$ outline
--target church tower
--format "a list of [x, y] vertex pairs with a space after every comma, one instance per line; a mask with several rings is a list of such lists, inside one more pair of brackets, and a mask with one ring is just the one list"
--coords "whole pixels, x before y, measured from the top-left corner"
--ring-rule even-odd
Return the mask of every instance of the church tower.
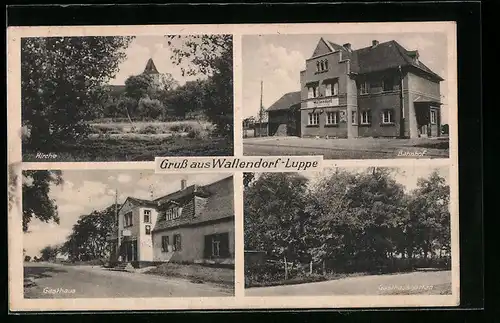
[[158, 84], [159, 84], [159, 81], [160, 75], [154, 63], [152, 58], [150, 58], [147, 63], [143, 73], [144, 74], [148, 75], [153, 78], [154, 82]]

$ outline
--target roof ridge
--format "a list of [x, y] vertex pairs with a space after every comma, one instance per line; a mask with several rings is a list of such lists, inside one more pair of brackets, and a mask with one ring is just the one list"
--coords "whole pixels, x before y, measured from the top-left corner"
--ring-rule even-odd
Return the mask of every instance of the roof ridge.
[[[397, 51], [407, 64], [413, 65], [413, 63], [409, 58], [408, 54], [406, 53], [409, 51], [396, 41], [394, 40], [390, 41], [395, 44], [394, 48], [395, 47]], [[404, 54], [402, 51], [403, 49], [405, 52]]]
[[228, 176], [213, 182], [205, 185], [202, 185], [201, 188], [206, 188], [210, 186], [214, 185], [231, 178], [234, 176], [232, 175], [228, 175]]
[[[353, 52], [355, 52], [360, 51], [365, 49], [369, 49], [373, 47], [373, 45], [369, 45], [371, 46], [361, 47], [363, 48], [354, 49]], [[390, 40], [388, 41], [382, 42], [377, 45], [378, 46], [386, 44], [392, 42], [394, 42], [394, 40]]]

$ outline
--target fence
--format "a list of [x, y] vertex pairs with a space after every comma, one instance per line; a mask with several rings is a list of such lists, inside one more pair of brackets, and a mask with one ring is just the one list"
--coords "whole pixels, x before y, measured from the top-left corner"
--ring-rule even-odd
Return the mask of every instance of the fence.
[[265, 122], [260, 124], [258, 123], [253, 124], [249, 125], [245, 125], [243, 128], [243, 137], [246, 138], [257, 137], [261, 137], [268, 136], [268, 124], [269, 123]]

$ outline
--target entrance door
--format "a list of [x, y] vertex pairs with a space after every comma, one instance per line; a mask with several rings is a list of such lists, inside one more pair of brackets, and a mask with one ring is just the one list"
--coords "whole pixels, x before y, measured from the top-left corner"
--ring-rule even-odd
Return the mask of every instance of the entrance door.
[[422, 125], [419, 129], [419, 133], [420, 137], [428, 137], [428, 127], [429, 129], [428, 125]]

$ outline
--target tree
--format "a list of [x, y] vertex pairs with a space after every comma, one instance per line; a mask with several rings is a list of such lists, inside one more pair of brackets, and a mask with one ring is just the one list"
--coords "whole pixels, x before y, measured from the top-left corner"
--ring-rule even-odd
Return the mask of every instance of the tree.
[[436, 170], [427, 178], [420, 178], [417, 183], [417, 188], [412, 192], [408, 207], [412, 220], [412, 235], [414, 239], [416, 247], [422, 251], [424, 259], [427, 259], [429, 253], [437, 249], [446, 253], [450, 251], [450, 223], [449, 202], [450, 196], [449, 185], [447, 185], [445, 180]]
[[129, 98], [133, 99], [138, 102], [140, 99], [148, 96], [148, 92], [153, 82], [153, 78], [147, 74], [141, 74], [137, 75], [133, 75], [126, 79], [125, 84], [125, 95]]
[[182, 74], [194, 75], [201, 73], [208, 77], [207, 98], [204, 105], [204, 110], [207, 116], [217, 127], [218, 134], [232, 138], [233, 124], [233, 48], [232, 35], [195, 35], [191, 36], [175, 35], [167, 35], [168, 42], [172, 47], [172, 54], [171, 59], [174, 64], [180, 65], [184, 60], [188, 60], [190, 64], [188, 68], [181, 67]]
[[105, 257], [108, 247], [107, 236], [111, 234], [113, 230], [115, 222], [115, 204], [103, 210], [99, 211], [94, 211], [87, 215], [82, 215], [73, 227], [72, 232], [62, 247], [62, 251], [70, 256], [71, 259], [78, 260], [86, 260], [99, 259]]
[[24, 147], [44, 152], [53, 152], [59, 145], [73, 141], [85, 139], [89, 131], [89, 126], [85, 123], [95, 117], [102, 108], [104, 89], [103, 85], [111, 79], [118, 70], [118, 66], [125, 58], [124, 52], [133, 37], [95, 37], [30, 37], [21, 39], [21, 66], [22, 116], [23, 126], [29, 127], [30, 135]]
[[137, 110], [137, 114], [142, 117], [149, 118], [157, 118], [162, 115], [163, 111], [164, 108], [162, 103], [157, 99], [151, 99], [147, 97], [145, 97], [140, 99], [138, 105]]
[[30, 262], [31, 261], [31, 257], [27, 255], [25, 256], [24, 257], [24, 261], [26, 262]]
[[177, 117], [185, 117], [188, 112], [204, 111], [207, 98], [207, 80], [198, 80], [196, 81], [190, 81], [172, 91], [165, 94], [164, 99], [164, 103], [168, 108], [168, 110], [173, 111]]
[[308, 260], [304, 238], [308, 216], [304, 211], [308, 179], [296, 173], [264, 173], [244, 191], [245, 233], [244, 237], [246, 249], [264, 250], [273, 255], [281, 258], [286, 257], [292, 261]]
[[41, 255], [40, 259], [43, 261], [49, 261], [55, 259], [58, 253], [58, 247], [56, 246], [47, 246], [40, 250]]
[[250, 184], [254, 179], [255, 177], [255, 173], [248, 172], [244, 172], [246, 173], [243, 173], [243, 183], [245, 188], [248, 188]]
[[59, 225], [59, 219], [57, 207], [54, 200], [49, 197], [49, 193], [52, 185], [59, 185], [63, 183], [62, 175], [61, 171], [53, 170], [27, 170], [23, 172], [22, 197], [23, 209], [23, 231], [27, 232], [31, 221], [33, 217], [45, 222], [53, 221]]
[[156, 92], [160, 92], [160, 93], [172, 91], [179, 87], [179, 83], [173, 77], [170, 73], [160, 73], [158, 77], [158, 84], [152, 88], [152, 94], [150, 94], [151, 97], [158, 98], [155, 94]]

